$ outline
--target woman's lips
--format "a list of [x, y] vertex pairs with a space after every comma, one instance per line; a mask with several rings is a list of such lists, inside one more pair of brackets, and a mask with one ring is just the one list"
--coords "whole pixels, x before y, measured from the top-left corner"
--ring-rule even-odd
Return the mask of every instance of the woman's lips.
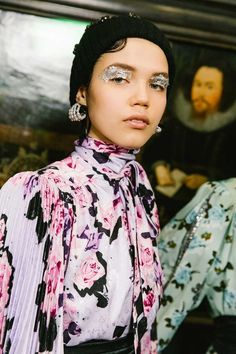
[[146, 128], [149, 123], [148, 118], [145, 116], [131, 116], [126, 119], [125, 118], [125, 123], [127, 124], [131, 127], [137, 129], [142, 129]]

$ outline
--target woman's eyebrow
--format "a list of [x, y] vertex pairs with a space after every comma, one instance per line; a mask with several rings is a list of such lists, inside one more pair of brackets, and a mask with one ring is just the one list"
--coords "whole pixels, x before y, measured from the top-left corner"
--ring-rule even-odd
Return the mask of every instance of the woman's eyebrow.
[[129, 65], [124, 63], [113, 63], [111, 64], [107, 67], [111, 67], [112, 66], [122, 68], [127, 70], [134, 71], [136, 70], [135, 67]]
[[167, 72], [156, 72], [152, 74], [152, 77], [160, 76], [164, 76], [167, 80], [169, 77], [169, 76]]

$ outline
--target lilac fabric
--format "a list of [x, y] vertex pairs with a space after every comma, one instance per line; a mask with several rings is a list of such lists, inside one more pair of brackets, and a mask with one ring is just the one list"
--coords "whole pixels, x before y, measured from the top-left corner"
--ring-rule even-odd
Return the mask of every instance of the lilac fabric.
[[0, 353], [20, 354], [50, 353], [63, 354], [63, 345], [72, 346], [91, 339], [115, 339], [126, 335], [130, 330], [131, 323], [135, 334], [135, 353], [156, 354], [156, 341], [151, 336], [162, 291], [162, 272], [156, 246], [156, 240], [159, 230], [158, 216], [153, 194], [145, 173], [141, 166], [134, 160], [136, 152], [89, 138], [75, 142], [75, 151], [68, 157], [35, 172], [25, 172], [15, 175], [2, 187], [0, 197]]

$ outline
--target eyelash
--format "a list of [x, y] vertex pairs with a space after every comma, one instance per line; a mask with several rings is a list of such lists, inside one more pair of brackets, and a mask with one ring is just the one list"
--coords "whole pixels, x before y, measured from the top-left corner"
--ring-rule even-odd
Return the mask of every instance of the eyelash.
[[166, 90], [167, 86], [167, 85], [159, 83], [158, 82], [154, 83], [151, 82], [150, 84], [150, 88], [151, 87], [158, 91], [162, 91]]
[[128, 82], [128, 78], [124, 78], [120, 76], [121, 77], [115, 77], [110, 79], [110, 81], [117, 83], [115, 84], [120, 84], [124, 82], [124, 81]]

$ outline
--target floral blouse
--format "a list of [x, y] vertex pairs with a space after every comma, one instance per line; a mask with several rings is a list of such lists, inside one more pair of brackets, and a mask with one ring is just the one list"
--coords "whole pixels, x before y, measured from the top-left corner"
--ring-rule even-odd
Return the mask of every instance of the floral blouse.
[[[164, 295], [161, 307], [158, 313], [158, 327], [159, 347], [161, 352], [170, 341], [181, 323], [190, 311], [198, 306], [206, 295], [210, 305], [213, 318], [223, 315], [236, 316], [236, 278], [235, 274], [236, 260], [236, 177], [225, 181], [205, 183], [198, 191], [196, 195], [164, 228], [161, 233], [158, 245], [166, 281], [164, 289]], [[208, 352], [217, 354], [215, 348], [211, 347]]]
[[75, 150], [68, 158], [54, 163], [36, 172], [26, 172], [18, 174], [9, 180], [1, 189], [0, 200], [0, 353], [21, 354], [49, 353], [62, 354], [64, 345], [73, 346], [91, 339], [114, 339], [124, 336], [130, 331], [134, 332], [135, 353], [156, 354], [155, 319], [162, 291], [162, 273], [156, 247], [156, 239], [159, 230], [158, 215], [152, 191], [144, 171], [134, 159], [135, 152], [90, 138], [75, 142]]

